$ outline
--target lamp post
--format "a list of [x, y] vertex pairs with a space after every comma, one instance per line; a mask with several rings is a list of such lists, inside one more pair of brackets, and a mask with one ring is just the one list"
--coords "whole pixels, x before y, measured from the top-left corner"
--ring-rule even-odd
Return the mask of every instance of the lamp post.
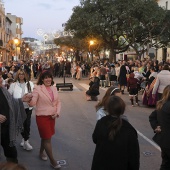
[[92, 53], [90, 47], [95, 44], [94, 43], [94, 42], [95, 41], [91, 40], [89, 42], [89, 49], [91, 61], [93, 61], [93, 51]]
[[19, 43], [19, 39], [16, 37], [14, 40], [15, 47], [16, 51], [16, 60], [17, 58], [17, 46]]
[[28, 47], [26, 48], [27, 54], [26, 52], [27, 59], [28, 61], [29, 55], [29, 48]]

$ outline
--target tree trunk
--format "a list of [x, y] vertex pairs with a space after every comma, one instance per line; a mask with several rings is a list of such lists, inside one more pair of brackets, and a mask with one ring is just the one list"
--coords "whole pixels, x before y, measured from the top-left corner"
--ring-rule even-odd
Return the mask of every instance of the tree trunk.
[[110, 51], [109, 58], [109, 62], [116, 62], [116, 54], [113, 48], [111, 48]]
[[77, 50], [75, 56], [76, 54], [76, 62], [79, 61], [80, 61], [79, 50]]
[[166, 61], [167, 57], [167, 48], [163, 48], [162, 50], [163, 52], [163, 54], [162, 57], [163, 55], [162, 60], [165, 61]]

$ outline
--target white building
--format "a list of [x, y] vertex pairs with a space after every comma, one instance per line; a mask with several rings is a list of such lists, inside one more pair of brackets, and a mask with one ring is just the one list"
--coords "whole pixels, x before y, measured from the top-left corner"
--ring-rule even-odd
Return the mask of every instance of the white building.
[[14, 38], [18, 38], [19, 42], [18, 46], [17, 44], [16, 46], [15, 49], [16, 47], [15, 53], [16, 59], [22, 59], [21, 56], [20, 47], [19, 47], [20, 45], [21, 44], [23, 31], [22, 32], [23, 19], [20, 17], [15, 16], [17, 15], [12, 15], [11, 13], [7, 13], [6, 16], [12, 21], [11, 28], [12, 33], [13, 37]]
[[169, 8], [170, 10], [170, 1], [168, 0], [159, 0], [157, 1], [160, 6], [163, 7], [168, 10]]
[[[158, 60], [162, 60], [162, 58], [165, 54], [166, 55], [166, 59], [169, 59], [170, 61], [170, 48], [166, 48], [168, 49], [158, 49], [157, 54], [157, 58]], [[157, 1], [160, 6], [167, 10], [170, 10], [170, 0], [159, 0]]]

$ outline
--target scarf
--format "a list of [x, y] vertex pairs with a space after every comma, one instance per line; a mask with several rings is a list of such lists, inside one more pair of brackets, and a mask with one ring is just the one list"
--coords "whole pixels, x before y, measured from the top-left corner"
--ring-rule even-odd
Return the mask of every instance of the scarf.
[[150, 86], [147, 92], [147, 96], [149, 96], [151, 91], [153, 90], [154, 86], [154, 85], [156, 82], [156, 78], [155, 78], [150, 85]]
[[9, 107], [9, 134], [10, 142], [10, 146], [15, 146], [16, 142], [16, 137], [19, 133], [20, 132], [23, 130], [23, 124], [26, 118], [26, 115], [22, 100], [20, 99], [14, 99], [10, 93], [8, 92], [6, 88], [2, 87], [1, 88], [3, 93], [7, 100]]

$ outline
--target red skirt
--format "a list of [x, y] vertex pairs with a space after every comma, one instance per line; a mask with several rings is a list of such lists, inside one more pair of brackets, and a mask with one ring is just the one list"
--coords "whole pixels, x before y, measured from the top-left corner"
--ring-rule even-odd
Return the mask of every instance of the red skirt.
[[51, 119], [53, 118], [50, 116], [36, 116], [36, 121], [38, 128], [40, 136], [42, 139], [50, 139], [55, 132], [55, 119]]

